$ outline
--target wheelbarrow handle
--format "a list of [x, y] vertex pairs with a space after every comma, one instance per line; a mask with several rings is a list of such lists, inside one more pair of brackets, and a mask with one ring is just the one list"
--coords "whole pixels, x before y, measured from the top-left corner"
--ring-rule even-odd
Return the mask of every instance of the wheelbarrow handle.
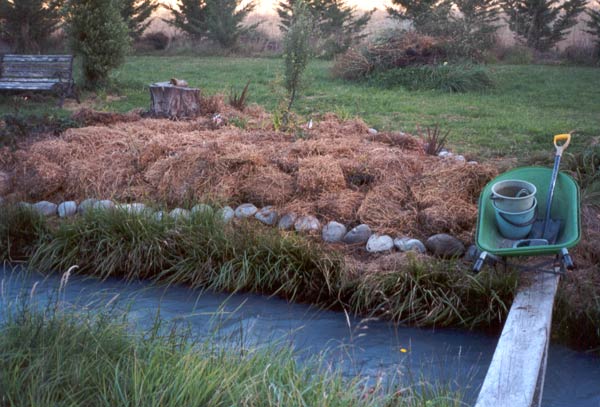
[[[565, 134], [561, 134], [555, 135], [553, 140], [555, 148], [556, 148], [556, 155], [558, 156], [562, 156], [562, 154], [566, 148], [567, 148], [570, 143], [571, 139], [571, 133], [567, 133]], [[561, 146], [557, 143], [561, 141], [565, 142]]]

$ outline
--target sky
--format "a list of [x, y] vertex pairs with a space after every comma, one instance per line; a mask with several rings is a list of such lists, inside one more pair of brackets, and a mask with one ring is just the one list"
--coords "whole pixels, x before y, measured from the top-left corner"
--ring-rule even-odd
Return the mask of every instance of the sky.
[[[347, 0], [347, 4], [355, 6], [362, 9], [371, 9], [375, 7], [382, 9], [389, 2], [386, 0]], [[257, 12], [264, 14], [273, 13], [276, 5], [280, 0], [256, 0], [257, 4]], [[160, 0], [162, 3], [173, 4], [177, 1], [175, 0]]]

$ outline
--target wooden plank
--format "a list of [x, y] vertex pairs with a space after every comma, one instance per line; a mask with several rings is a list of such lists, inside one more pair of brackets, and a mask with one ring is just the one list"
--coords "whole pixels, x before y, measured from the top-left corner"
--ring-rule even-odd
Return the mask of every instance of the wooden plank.
[[0, 89], [7, 90], [51, 90], [55, 84], [48, 82], [33, 82], [35, 83], [29, 82], [25, 83], [21, 82], [0, 82]]
[[26, 62], [37, 61], [48, 62], [57, 61], [65, 61], [69, 62], [73, 59], [72, 55], [27, 55], [5, 54], [2, 59], [7, 62], [16, 61]]
[[531, 407], [540, 405], [546, 366], [547, 352], [550, 336], [553, 305], [559, 279], [558, 275], [539, 272], [531, 276], [531, 280], [522, 284], [514, 300], [477, 400], [476, 407]]
[[3, 72], [2, 77], [11, 78], [54, 78], [59, 79], [57, 78], [62, 78], [66, 81], [70, 77], [69, 72], [47, 71], [40, 71], [18, 72], [11, 71], [7, 72]]
[[68, 82], [64, 80], [60, 80], [57, 78], [36, 78], [8, 77], [0, 77], [0, 82], [46, 82], [55, 83], [64, 82]]

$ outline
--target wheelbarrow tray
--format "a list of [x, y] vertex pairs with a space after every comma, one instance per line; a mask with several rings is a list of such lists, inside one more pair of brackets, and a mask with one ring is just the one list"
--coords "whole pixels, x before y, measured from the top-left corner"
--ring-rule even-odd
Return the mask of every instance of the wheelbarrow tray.
[[486, 185], [479, 198], [479, 209], [476, 233], [476, 243], [480, 250], [496, 255], [505, 256], [529, 256], [553, 254], [558, 254], [564, 248], [570, 248], [576, 245], [580, 239], [580, 196], [579, 187], [572, 177], [562, 172], [558, 174], [551, 211], [551, 219], [560, 220], [561, 224], [556, 243], [550, 245], [513, 248], [512, 241], [506, 239], [501, 236], [496, 225], [494, 208], [490, 198], [492, 185], [499, 181], [513, 179], [523, 180], [534, 184], [537, 189], [536, 197], [538, 203], [537, 220], [543, 219], [546, 212], [547, 196], [552, 174], [552, 169], [540, 167], [522, 167], [503, 173]]

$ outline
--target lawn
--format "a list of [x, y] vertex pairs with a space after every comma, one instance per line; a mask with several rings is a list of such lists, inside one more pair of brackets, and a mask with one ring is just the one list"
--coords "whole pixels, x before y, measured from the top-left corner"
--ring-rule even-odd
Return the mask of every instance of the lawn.
[[[329, 61], [313, 61], [307, 69], [304, 96], [296, 106], [298, 112], [307, 117], [311, 114], [332, 111], [344, 117], [360, 116], [371, 126], [381, 130], [403, 130], [411, 132], [418, 126], [423, 127], [438, 124], [444, 129], [451, 130], [450, 144], [456, 151], [485, 157], [496, 156], [516, 157], [525, 160], [538, 151], [550, 153], [552, 134], [575, 130], [582, 135], [575, 138], [573, 146], [583, 148], [595, 137], [600, 136], [600, 93], [594, 84], [600, 83], [600, 69], [568, 66], [520, 65], [489, 65], [489, 72], [497, 87], [491, 91], [483, 93], [451, 94], [438, 91], [408, 91], [398, 87], [386, 89], [363, 83], [352, 83], [332, 78]], [[250, 101], [263, 105], [269, 110], [276, 109], [281, 97], [281, 87], [277, 85], [282, 75], [282, 60], [273, 58], [256, 58], [131, 56], [121, 69], [114, 72], [115, 85], [113, 93], [121, 93], [121, 98], [108, 97], [105, 92], [99, 94], [95, 108], [122, 111], [150, 105], [147, 84], [176, 77], [185, 79], [193, 86], [200, 87], [205, 94], [229, 93], [234, 86], [239, 92], [247, 81], [251, 82]], [[29, 103], [25, 109], [39, 112], [48, 110], [49, 102]], [[10, 99], [4, 97], [0, 102], [0, 112], [11, 111]]]

